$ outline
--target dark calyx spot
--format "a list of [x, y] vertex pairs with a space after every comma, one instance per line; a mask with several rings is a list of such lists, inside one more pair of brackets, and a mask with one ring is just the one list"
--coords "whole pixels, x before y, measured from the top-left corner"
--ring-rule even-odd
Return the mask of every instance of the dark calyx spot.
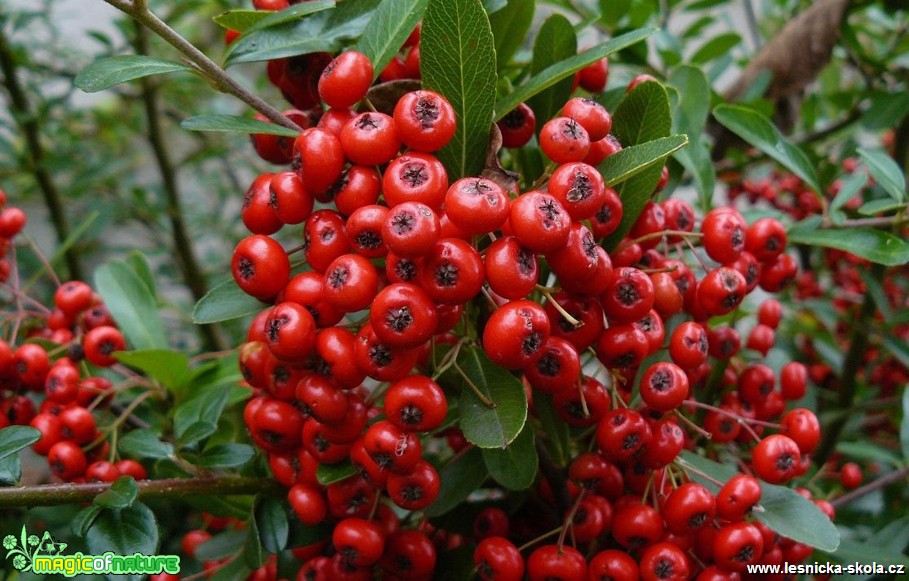
[[391, 221], [392, 229], [395, 234], [402, 235], [410, 232], [415, 228], [417, 220], [415, 216], [406, 210], [397, 213], [393, 216]]
[[545, 199], [542, 203], [537, 206], [542, 216], [545, 224], [554, 221], [562, 215], [554, 200], [550, 199]]
[[247, 258], [241, 257], [238, 263], [238, 270], [240, 277], [244, 280], [248, 280], [254, 276], [255, 276], [255, 267], [252, 261]]
[[288, 322], [288, 317], [284, 316], [270, 319], [266, 325], [266, 335], [270, 343], [274, 343], [278, 341], [280, 333], [280, 329]]
[[438, 105], [434, 99], [425, 97], [420, 97], [413, 109], [413, 114], [419, 121], [422, 129], [427, 130], [432, 128], [439, 117], [440, 113]]
[[458, 281], [458, 276], [459, 272], [456, 266], [448, 262], [446, 262], [437, 267], [434, 272], [434, 277], [436, 284], [440, 287], [448, 287], [455, 286]]
[[634, 450], [640, 446], [640, 436], [636, 433], [632, 433], [623, 437], [622, 442], [622, 450]]
[[359, 248], [371, 250], [377, 249], [381, 246], [383, 241], [380, 234], [373, 230], [366, 230], [361, 232], [354, 237], [354, 242]]
[[417, 272], [416, 264], [411, 259], [398, 259], [394, 266], [394, 271], [397, 277], [403, 281], [410, 281], [416, 278]]
[[380, 125], [376, 118], [374, 118], [371, 114], [367, 113], [363, 115], [356, 121], [355, 126], [360, 129], [378, 129]]
[[410, 484], [401, 489], [401, 496], [409, 502], [414, 502], [418, 501], [424, 497], [425, 493], [424, 489], [420, 485], [416, 484]]
[[329, 242], [333, 240], [336, 235], [336, 231], [332, 228], [324, 228], [319, 233], [319, 237], [321, 241], [325, 242]]
[[503, 125], [511, 129], [518, 129], [524, 127], [527, 120], [526, 116], [521, 108], [516, 108], [504, 116], [502, 120]]
[[580, 125], [574, 119], [570, 119], [562, 125], [562, 131], [563, 135], [573, 140], [577, 140], [581, 138], [582, 134], [582, 129]]
[[543, 338], [541, 333], [537, 331], [533, 331], [526, 336], [525, 336], [522, 342], [522, 352], [528, 356], [535, 354], [541, 347], [543, 343]]
[[524, 248], [520, 248], [517, 253], [516, 260], [518, 266], [521, 274], [528, 275], [534, 272], [536, 266], [533, 253]]
[[640, 296], [635, 285], [629, 282], [624, 282], [619, 284], [616, 290], [616, 298], [624, 305], [628, 306], [633, 305], [641, 300]]
[[585, 200], [592, 195], [592, 188], [590, 179], [584, 171], [579, 170], [574, 174], [571, 186], [567, 193], [566, 199], [570, 202], [577, 202]]
[[413, 162], [404, 164], [400, 174], [400, 179], [409, 186], [413, 188], [419, 187], [428, 181], [429, 177], [425, 164]]
[[558, 357], [550, 353], [546, 353], [538, 359], [536, 366], [538, 371], [542, 376], [549, 377], [557, 377], [561, 368], [561, 363]]
[[674, 567], [672, 561], [668, 559], [660, 559], [655, 565], [653, 571], [657, 579], [668, 579], [674, 576]]
[[383, 368], [389, 366], [394, 361], [394, 357], [390, 349], [386, 345], [380, 344], [376, 344], [371, 346], [368, 353], [370, 361], [378, 368]]
[[663, 392], [671, 387], [673, 383], [670, 374], [664, 370], [658, 370], [651, 376], [650, 383], [652, 388], [659, 392]]
[[732, 233], [731, 241], [733, 248], [739, 248], [743, 246], [745, 241], [744, 233], [741, 227], [736, 226]]
[[605, 204], [599, 208], [595, 214], [595, 219], [600, 223], [607, 223], [611, 221], [613, 214], [612, 209], [609, 205]]
[[411, 403], [402, 408], [399, 415], [401, 422], [406, 425], [413, 426], [418, 425], [422, 422], [424, 413], [422, 409], [416, 405]]
[[776, 461], [775, 464], [778, 470], [785, 472], [791, 470], [796, 463], [795, 457], [791, 454], [785, 453], [779, 456]]
[[413, 325], [414, 319], [409, 307], [405, 306], [402, 307], [389, 309], [385, 316], [385, 323], [387, 327], [397, 333], [401, 333]]
[[345, 266], [341, 265], [331, 271], [328, 277], [328, 283], [330, 287], [335, 289], [343, 287], [346, 283], [349, 277], [349, 269]]

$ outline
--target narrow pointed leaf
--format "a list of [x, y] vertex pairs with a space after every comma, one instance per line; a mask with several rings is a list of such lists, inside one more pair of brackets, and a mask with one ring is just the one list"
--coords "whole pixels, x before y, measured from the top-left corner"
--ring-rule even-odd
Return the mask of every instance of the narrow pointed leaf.
[[219, 284], [214, 287], [196, 303], [192, 314], [193, 322], [197, 324], [205, 324], [225, 321], [235, 319], [258, 312], [263, 308], [263, 304], [256, 299], [243, 292], [236, 284], [232, 278]]
[[[547, 18], [540, 28], [533, 45], [533, 53], [530, 69], [531, 77], [577, 54], [577, 39], [573, 28], [568, 19], [560, 14], [556, 13]], [[536, 115], [538, 134], [545, 121], [555, 116], [569, 98], [572, 90], [572, 77], [567, 77], [529, 98], [528, 104]]]
[[819, 229], [817, 220], [808, 219], [793, 225], [788, 232], [788, 240], [790, 244], [802, 244], [839, 249], [876, 263], [888, 266], [896, 266], [909, 263], [909, 242], [890, 233], [871, 228], [851, 228], [847, 231], [839, 229]]
[[187, 130], [209, 132], [223, 132], [253, 134], [268, 134], [295, 138], [300, 132], [276, 124], [250, 118], [223, 114], [212, 114], [193, 117], [182, 121], [180, 126]]
[[374, 77], [377, 78], [384, 68], [398, 52], [419, 21], [422, 19], [428, 0], [384, 0], [376, 10], [373, 17], [364, 30], [356, 48], [365, 55], [369, 57], [374, 67]]
[[860, 148], [856, 151], [863, 159], [867, 165], [874, 180], [897, 202], [904, 202], [906, 198], [906, 186], [905, 177], [896, 162], [883, 151]]
[[157, 304], [157, 299], [142, 278], [123, 261], [111, 261], [96, 270], [94, 278], [95, 286], [130, 345], [138, 349], [167, 349], [167, 342]]
[[535, 0], [509, 0], [505, 7], [489, 15], [490, 22], [495, 44], [497, 70], [501, 72], [521, 46], [524, 39], [532, 26], [535, 7]]
[[483, 459], [490, 474], [495, 480], [507, 488], [513, 490], [523, 490], [531, 486], [535, 480], [539, 461], [534, 440], [534, 431], [529, 424], [526, 424], [517, 438], [504, 448], [482, 449]]
[[125, 82], [155, 75], [183, 71], [194, 71], [191, 67], [180, 62], [140, 55], [121, 55], [101, 59], [94, 62], [83, 69], [76, 77], [73, 82], [76, 87], [88, 93], [97, 92]]
[[684, 135], [673, 135], [626, 148], [608, 157], [599, 164], [598, 168], [608, 186], [615, 187], [643, 171], [655, 165], [662, 166], [667, 156], [680, 150], [688, 144], [688, 138]]

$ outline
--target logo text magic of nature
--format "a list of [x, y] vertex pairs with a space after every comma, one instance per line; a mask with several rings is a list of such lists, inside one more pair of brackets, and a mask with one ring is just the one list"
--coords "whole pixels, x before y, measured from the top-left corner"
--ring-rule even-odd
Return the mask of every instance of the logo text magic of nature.
[[180, 572], [180, 557], [175, 555], [146, 555], [139, 553], [128, 555], [117, 555], [109, 551], [99, 555], [84, 555], [81, 551], [69, 556], [60, 554], [68, 545], [57, 541], [47, 532], [40, 538], [36, 535], [28, 535], [23, 525], [20, 538], [10, 534], [3, 538], [2, 547], [7, 550], [6, 559], [12, 558], [12, 566], [22, 572], [32, 572], [38, 574], [59, 574], [68, 577], [89, 574], [129, 574], [148, 575], [161, 573], [176, 574]]

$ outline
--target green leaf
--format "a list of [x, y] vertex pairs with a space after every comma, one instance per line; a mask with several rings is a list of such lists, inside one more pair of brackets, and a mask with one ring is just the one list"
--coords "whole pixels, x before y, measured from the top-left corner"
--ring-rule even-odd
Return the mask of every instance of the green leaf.
[[736, 46], [741, 42], [741, 35], [732, 32], [718, 35], [712, 38], [705, 43], [692, 55], [690, 59], [692, 63], [700, 64], [705, 63], [719, 56], [726, 55]]
[[573, 75], [577, 71], [594, 62], [612, 53], [620, 50], [639, 42], [655, 33], [658, 29], [651, 27], [645, 27], [621, 35], [591, 48], [573, 57], [564, 60], [545, 69], [496, 103], [495, 110], [495, 121], [500, 120], [521, 103], [558, 82]]
[[904, 389], [902, 400], [902, 410], [903, 414], [900, 425], [900, 441], [902, 454], [904, 459], [909, 463], [909, 389]]
[[481, 348], [463, 349], [458, 356], [458, 363], [464, 373], [470, 380], [496, 407], [490, 407], [483, 403], [455, 370], [450, 369], [442, 376], [446, 384], [460, 387], [460, 395], [458, 399], [458, 411], [460, 418], [460, 427], [468, 441], [481, 448], [503, 448], [513, 441], [521, 431], [526, 421], [528, 405], [521, 381], [504, 369], [492, 363]]
[[490, 135], [497, 79], [496, 75], [494, 42], [488, 18], [479, 0], [430, 0], [425, 12], [421, 34], [421, 74], [424, 87], [444, 95], [454, 108], [457, 118], [457, 130], [451, 142], [436, 154], [445, 166], [451, 181], [467, 176], [479, 175], [484, 166]]
[[256, 299], [248, 295], [239, 288], [233, 279], [229, 279], [215, 286], [195, 304], [192, 315], [193, 322], [197, 324], [206, 324], [226, 321], [243, 317], [261, 311], [264, 305]]
[[818, 180], [814, 165], [800, 148], [788, 142], [780, 132], [766, 116], [748, 107], [737, 105], [721, 104], [714, 108], [713, 115], [719, 122], [743, 139], [794, 173], [816, 192], [820, 193], [824, 191]]
[[71, 230], [66, 239], [56, 247], [54, 253], [48, 261], [54, 268], [61, 265], [67, 252], [83, 237], [101, 214], [98, 210], [93, 210], [78, 226]]
[[300, 132], [272, 123], [245, 117], [222, 114], [211, 114], [192, 117], [181, 122], [181, 127], [187, 130], [209, 132], [225, 132], [251, 134], [267, 134], [295, 138]]
[[97, 92], [125, 82], [153, 75], [184, 71], [194, 71], [190, 66], [174, 61], [140, 55], [121, 55], [103, 58], [92, 63], [83, 69], [76, 77], [73, 82], [76, 87], [88, 93]]
[[841, 181], [839, 192], [831, 202], [829, 208], [831, 212], [838, 210], [864, 187], [868, 180], [868, 176], [862, 172], [850, 175]]
[[706, 211], [710, 208], [716, 181], [714, 168], [708, 148], [702, 139], [709, 113], [709, 103], [710, 86], [703, 71], [697, 67], [685, 65], [678, 68], [669, 76], [668, 81], [678, 92], [679, 98], [672, 115], [672, 126], [675, 133], [684, 134], [689, 137], [690, 143], [688, 147], [676, 153], [675, 157], [694, 179], [694, 183], [698, 193], [698, 199], [701, 209]]
[[270, 554], [278, 554], [286, 547], [289, 536], [289, 523], [286, 506], [283, 501], [275, 498], [262, 498], [256, 503], [254, 514], [256, 527], [262, 547]]
[[351, 462], [345, 460], [344, 462], [333, 464], [320, 464], [317, 471], [317, 478], [320, 484], [326, 486], [346, 479], [356, 474], [356, 471]]
[[174, 432], [184, 446], [190, 444], [210, 435], [214, 430], [204, 435], [199, 435], [211, 428], [216, 428], [218, 420], [228, 401], [229, 391], [216, 386], [214, 388], [206, 389], [189, 400], [179, 405], [174, 412]]
[[384, 0], [375, 12], [362, 34], [356, 49], [369, 57], [374, 67], [374, 78], [377, 78], [384, 68], [399, 51], [406, 40], [423, 16], [428, 0]]
[[238, 467], [243, 465], [253, 458], [255, 451], [250, 445], [239, 443], [225, 443], [212, 446], [208, 448], [191, 462], [195, 465], [210, 468], [223, 468]]
[[[263, 20], [230, 45], [225, 63], [229, 65], [250, 62], [264, 61], [322, 51], [333, 52], [341, 49], [343, 43], [358, 37], [368, 24], [380, 0], [345, 0], [337, 5], [333, 10], [322, 10], [306, 18], [280, 22]], [[280, 19], [286, 11], [311, 7], [318, 3], [302, 3], [272, 16]]]
[[121, 453], [134, 458], [161, 459], [172, 457], [174, 450], [171, 444], [161, 441], [155, 431], [151, 429], [137, 429], [127, 433], [118, 440], [118, 448]]
[[497, 70], [502, 71], [520, 48], [532, 25], [535, 8], [535, 0], [509, 0], [507, 5], [502, 9], [490, 14], [489, 18], [495, 44]]
[[537, 473], [539, 460], [535, 446], [534, 431], [528, 422], [515, 440], [503, 449], [499, 448], [487, 449], [482, 449], [483, 459], [490, 475], [498, 482], [507, 488], [513, 490], [524, 490], [532, 485]]
[[[534, 42], [530, 71], [531, 77], [577, 54], [577, 40], [573, 27], [567, 18], [556, 12], [548, 17], [541, 26]], [[531, 97], [527, 102], [538, 120], [537, 132], [538, 134], [544, 123], [555, 116], [571, 95], [573, 78], [569, 76]]]
[[132, 505], [136, 499], [138, 494], [138, 487], [135, 480], [129, 476], [122, 476], [116, 479], [109, 489], [95, 497], [93, 503], [101, 507], [111, 509], [123, 509]]
[[18, 455], [10, 455], [0, 460], [0, 485], [10, 485], [10, 486], [18, 484], [22, 476], [21, 462]]
[[608, 186], [613, 187], [629, 179], [643, 171], [656, 165], [661, 169], [667, 156], [679, 150], [688, 144], [688, 139], [686, 135], [672, 135], [623, 149], [605, 158], [598, 168]]
[[180, 389], [190, 377], [189, 360], [187, 356], [179, 352], [161, 349], [149, 349], [145, 350], [139, 350], [118, 352], [114, 357], [120, 362], [132, 368], [142, 372], [149, 377], [155, 379], [172, 391]]
[[836, 450], [840, 453], [848, 457], [858, 460], [876, 462], [895, 467], [901, 466], [902, 462], [901, 457], [893, 452], [874, 443], [866, 441], [861, 441], [849, 442], [843, 441], [837, 443]]
[[138, 250], [132, 250], [126, 257], [124, 261], [137, 275], [145, 284], [151, 294], [156, 295], [155, 277], [147, 258], [143, 253]]
[[213, 18], [214, 22], [223, 28], [228, 30], [232, 30], [243, 33], [266, 18], [271, 14], [268, 11], [236, 9], [238, 10], [229, 10]]
[[71, 523], [70, 528], [74, 535], [80, 537], [84, 537], [91, 526], [97, 517], [104, 509], [96, 504], [90, 504], [78, 512], [73, 519]]
[[[134, 505], [123, 509], [101, 511], [88, 530], [85, 539], [90, 554], [101, 555], [108, 551], [118, 555], [131, 555], [138, 552], [147, 555], [156, 554], [159, 541], [158, 526], [153, 512], [143, 503], [135, 503]], [[128, 578], [140, 579], [144, 576], [135, 575]]]
[[258, 504], [258, 501], [254, 507], [253, 513], [248, 521], [248, 527], [249, 533], [242, 554], [243, 558], [242, 560], [249, 568], [254, 569], [260, 567], [265, 561], [266, 555], [262, 544], [258, 522], [255, 512], [255, 508]]
[[571, 446], [569, 425], [556, 413], [551, 395], [537, 391], [533, 396], [535, 416], [539, 419], [542, 431], [545, 435], [547, 447], [555, 463], [560, 466], [566, 466], [571, 458]]
[[[835, 551], [824, 551], [834, 560], [845, 565], [852, 564], [857, 562], [867, 564], [873, 563], [884, 566], [891, 565], [900, 565], [909, 566], [909, 557], [903, 555], [897, 550], [887, 550], [881, 547], [881, 543], [869, 542], [859, 542], [851, 540], [843, 540]], [[909, 524], [903, 522], [903, 526], [909, 526]]]
[[423, 511], [426, 516], [433, 517], [441, 515], [457, 507], [482, 485], [488, 475], [480, 448], [473, 448], [464, 454], [445, 465], [440, 471], [440, 490], [436, 500]]
[[[668, 136], [671, 126], [670, 105], [666, 89], [659, 82], [644, 82], [635, 87], [619, 104], [614, 113], [612, 131], [624, 148], [646, 143]], [[626, 180], [615, 189], [623, 203], [623, 218], [617, 230], [604, 241], [605, 248], [611, 248], [627, 234], [651, 197], [661, 174], [662, 166], [655, 163]]]
[[41, 437], [41, 432], [35, 428], [24, 426], [15, 425], [0, 429], [0, 460], [17, 453], [38, 441]]
[[903, 173], [896, 162], [882, 150], [860, 148], [856, 151], [863, 159], [868, 167], [872, 177], [892, 198], [898, 202], [906, 201], [906, 182]]
[[903, 201], [898, 201], [891, 199], [879, 199], [869, 201], [857, 209], [858, 213], [865, 216], [873, 216], [879, 214], [887, 214], [906, 207], [908, 205]]
[[248, 531], [244, 530], [227, 530], [213, 536], [208, 540], [200, 544], [196, 549], [194, 557], [200, 561], [209, 561], [216, 560], [231, 556], [238, 552], [244, 544], [248, 536]]
[[484, 10], [490, 15], [502, 9], [506, 6], [507, 0], [482, 0]]
[[788, 231], [788, 240], [790, 244], [802, 244], [839, 249], [876, 263], [888, 266], [896, 266], [909, 263], [909, 243], [889, 233], [871, 228], [827, 229], [818, 229], [819, 221], [807, 219], [793, 225]]
[[[836, 550], [840, 542], [839, 532], [823, 512], [812, 502], [789, 488], [760, 482], [762, 491], [760, 503], [765, 511], [753, 513], [756, 518], [781, 535], [821, 550], [830, 552]], [[738, 472], [734, 467], [723, 465], [701, 457], [689, 451], [683, 451], [680, 455], [683, 467], [687, 464], [715, 479], [724, 482]], [[718, 486], [692, 470], [688, 475], [714, 491]]]
[[631, 8], [632, 0], [599, 0], [599, 6], [600, 18], [606, 25], [615, 26], [623, 16], [627, 14]]
[[247, 32], [251, 33], [288, 23], [293, 23], [301, 20], [305, 17], [315, 13], [334, 8], [336, 4], [334, 0], [310, 0], [310, 1], [297, 4], [285, 9], [271, 13], [252, 26]]
[[120, 261], [111, 261], [96, 270], [94, 277], [95, 286], [120, 329], [133, 348], [140, 349], [167, 349], [167, 341], [158, 309], [156, 298], [139, 275], [125, 263]]

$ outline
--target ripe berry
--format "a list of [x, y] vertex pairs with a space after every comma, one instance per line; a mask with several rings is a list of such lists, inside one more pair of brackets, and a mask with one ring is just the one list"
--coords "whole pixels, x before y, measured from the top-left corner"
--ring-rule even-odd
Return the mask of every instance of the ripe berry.
[[519, 369], [528, 365], [542, 349], [550, 333], [550, 323], [542, 307], [532, 301], [518, 300], [506, 304], [494, 312], [487, 322], [483, 335], [483, 347], [492, 362], [507, 369]]
[[549, 194], [537, 191], [530, 191], [521, 195], [512, 202], [509, 217], [509, 224], [514, 234], [523, 246], [535, 252], [540, 253], [557, 250], [567, 243], [570, 230], [570, 217], [564, 208], [555, 197]]
[[670, 493], [663, 506], [662, 511], [666, 525], [670, 532], [680, 535], [689, 535], [712, 523], [716, 509], [716, 499], [703, 485], [690, 482], [681, 485]]
[[654, 300], [654, 293], [652, 281], [647, 275], [638, 269], [627, 267], [621, 267], [613, 270], [611, 280], [601, 298], [604, 311], [611, 322], [619, 324], [629, 323], [640, 320], [653, 308]]
[[383, 183], [383, 194], [388, 205], [392, 207], [408, 201], [422, 203], [436, 211], [442, 207], [449, 186], [447, 173], [442, 163], [433, 154], [416, 152], [409, 152], [392, 160], [384, 172]]
[[484, 271], [482, 258], [474, 246], [463, 240], [452, 238], [442, 238], [437, 241], [423, 259], [418, 276], [419, 283], [433, 301], [449, 305], [466, 303], [480, 292], [484, 281]]
[[606, 187], [602, 176], [596, 168], [581, 162], [562, 164], [554, 171], [547, 184], [547, 189], [562, 205], [568, 213], [572, 220], [584, 220], [592, 217], [601, 209], [606, 201]]
[[517, 238], [510, 236], [504, 236], [496, 239], [486, 250], [484, 261], [486, 280], [493, 292], [509, 300], [515, 300], [524, 298], [534, 290], [538, 281], [539, 269], [536, 257], [534, 253], [521, 245]]
[[378, 275], [374, 266], [365, 257], [355, 254], [345, 254], [335, 259], [328, 267], [324, 275], [323, 292], [326, 301], [334, 307], [345, 312], [354, 312], [367, 308], [375, 296], [378, 286]]
[[742, 522], [737, 522], [725, 526], [718, 531], [713, 541], [713, 555], [715, 563], [722, 568], [732, 571], [744, 571], [747, 565], [758, 562], [763, 553], [764, 547], [763, 538], [759, 530], [753, 524]]
[[481, 540], [474, 552], [473, 558], [476, 568], [477, 576], [484, 581], [520, 581], [524, 578], [525, 564], [524, 559], [515, 545], [503, 537], [494, 536]]
[[584, 98], [576, 97], [566, 102], [562, 109], [562, 115], [574, 119], [584, 127], [588, 134], [591, 142], [599, 141], [608, 135], [612, 126], [612, 119], [605, 107], [592, 98]]
[[[843, 464], [840, 470], [840, 481], [844, 488], [851, 490], [856, 488], [861, 485], [863, 478], [862, 472], [860, 466], [853, 462], [848, 462]], [[32, 424], [34, 427], [34, 420]]]
[[364, 112], [353, 118], [342, 128], [340, 142], [344, 153], [348, 159], [357, 164], [364, 165], [381, 165], [390, 161], [397, 153], [400, 148], [400, 142], [395, 133], [393, 119], [388, 115], [377, 112]]
[[729, 264], [735, 261], [745, 248], [746, 240], [746, 225], [744, 220], [738, 212], [729, 208], [721, 207], [710, 211], [704, 218], [701, 228], [703, 235], [703, 244], [708, 256], [721, 264]]
[[686, 552], [671, 542], [663, 541], [647, 547], [642, 551], [640, 561], [640, 572], [642, 581], [687, 581], [690, 577], [691, 565]]
[[641, 378], [640, 385], [640, 393], [643, 400], [650, 408], [664, 413], [676, 409], [687, 398], [689, 391], [689, 385], [687, 377], [682, 369], [674, 364], [666, 362], [657, 362], [647, 368]]
[[442, 95], [428, 90], [420, 90], [407, 93], [399, 99], [395, 107], [393, 116], [395, 128], [398, 138], [409, 148], [416, 151], [429, 152], [441, 149], [452, 139], [456, 130], [456, 117], [453, 107]]
[[398, 507], [412, 511], [421, 510], [427, 507], [437, 498], [440, 487], [440, 478], [434, 467], [426, 461], [420, 460], [412, 469], [405, 474], [391, 474], [388, 479], [387, 488], [389, 496]]
[[556, 117], [545, 123], [539, 134], [540, 146], [546, 156], [557, 163], [579, 162], [584, 160], [589, 150], [591, 141], [587, 132], [577, 121], [568, 117]]
[[424, 255], [430, 250], [441, 235], [441, 227], [439, 219], [435, 212], [425, 204], [413, 201], [400, 203], [388, 211], [382, 226], [381, 237], [389, 251], [400, 257], [413, 258]]
[[389, 211], [386, 207], [378, 205], [365, 205], [354, 211], [349, 217], [345, 225], [345, 232], [354, 252], [368, 258], [379, 258], [387, 254], [388, 249], [382, 236], [383, 227]]
[[536, 127], [536, 122], [535, 115], [530, 107], [524, 103], [520, 103], [516, 108], [505, 115], [497, 124], [502, 136], [502, 146], [508, 148], [520, 148], [527, 144], [534, 135]]
[[439, 427], [445, 418], [448, 407], [446, 397], [440, 386], [434, 381], [428, 377], [419, 375], [402, 378], [391, 385], [385, 395], [384, 409], [386, 416], [390, 422], [403, 431], [426, 432], [431, 431]]
[[260, 235], [254, 235], [243, 238], [234, 250], [232, 261], [232, 272], [235, 280], [242, 290], [248, 294], [264, 301], [271, 299], [281, 291], [287, 282], [290, 272], [290, 262], [282, 246], [268, 236]]
[[319, 127], [304, 130], [297, 138], [294, 144], [294, 150], [295, 164], [300, 178], [307, 189], [315, 194], [321, 194], [329, 189], [340, 178], [344, 165], [346, 152], [342, 147], [341, 141], [331, 132]]
[[109, 326], [101, 326], [93, 329], [86, 334], [83, 340], [83, 349], [86, 359], [94, 365], [101, 367], [109, 367], [117, 362], [116, 358], [111, 355], [115, 352], [124, 350], [126, 347], [126, 342], [120, 330], [115, 327]]
[[587, 581], [587, 562], [583, 555], [577, 550], [569, 546], [560, 546], [553, 544], [539, 546], [529, 556], [527, 562], [527, 572], [529, 581], [546, 581], [556, 579], [563, 581]]
[[373, 521], [369, 521], [359, 518], [351, 517], [343, 520], [336, 524], [332, 534], [332, 543], [340, 558], [344, 564], [356, 567], [365, 567], [375, 564], [381, 557], [384, 549], [385, 537], [378, 524]]
[[372, 63], [368, 57], [360, 52], [353, 50], [342, 53], [334, 58], [323, 71], [318, 82], [318, 91], [321, 98], [328, 106], [335, 108], [344, 108], [352, 106], [363, 98], [373, 81], [374, 71]]
[[795, 476], [798, 470], [801, 459], [801, 455], [798, 445], [790, 437], [780, 434], [774, 434], [763, 439], [754, 448], [752, 454], [752, 462], [755, 473], [762, 479], [772, 484], [778, 484], [786, 482]]
[[759, 501], [762, 493], [759, 482], [753, 476], [738, 474], [728, 480], [716, 495], [716, 503], [717, 515], [726, 521], [741, 521]]
[[309, 356], [313, 349], [315, 341], [316, 324], [311, 314], [304, 306], [290, 302], [284, 302], [275, 306], [270, 312], [265, 324], [266, 343], [269, 349], [278, 359], [290, 363], [302, 364]]
[[636, 456], [651, 440], [652, 434], [649, 426], [638, 412], [628, 409], [616, 409], [605, 414], [598, 423], [596, 435], [597, 444], [600, 451], [606, 458], [615, 461], [626, 461]]
[[444, 201], [445, 211], [452, 223], [468, 235], [485, 234], [500, 229], [508, 218], [510, 209], [507, 195], [504, 189], [493, 181], [481, 178], [468, 177], [458, 180], [448, 188]]
[[709, 316], [717, 316], [732, 312], [741, 302], [745, 295], [747, 284], [744, 277], [736, 270], [725, 267], [720, 267], [714, 269], [701, 280], [697, 287], [697, 299], [700, 305]]
[[372, 328], [379, 340], [394, 349], [403, 349], [415, 347], [429, 340], [435, 332], [438, 320], [435, 304], [426, 292], [418, 286], [407, 283], [395, 283], [386, 287], [377, 295], [372, 303], [369, 317]]

